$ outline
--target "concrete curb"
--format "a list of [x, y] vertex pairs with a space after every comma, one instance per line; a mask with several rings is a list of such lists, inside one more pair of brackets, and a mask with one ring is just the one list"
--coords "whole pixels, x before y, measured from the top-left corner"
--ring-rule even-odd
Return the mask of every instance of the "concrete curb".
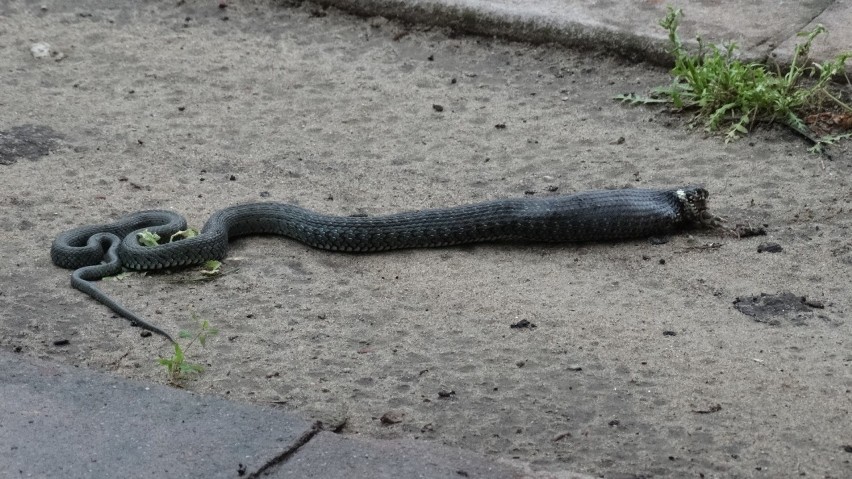
[[538, 44], [553, 43], [572, 48], [611, 52], [629, 59], [667, 66], [672, 63], [665, 40], [662, 35], [656, 38], [623, 30], [614, 30], [596, 23], [590, 18], [574, 21], [548, 17], [545, 13], [530, 10], [522, 11], [494, 8], [484, 5], [470, 6], [451, 1], [359, 0], [316, 0], [319, 5], [331, 6], [359, 16], [381, 16], [411, 23], [452, 28], [461, 32]]
[[[646, 2], [626, 6], [616, 1], [612, 5], [590, 6], [587, 2], [546, 0], [526, 2], [505, 0], [316, 0], [322, 7], [332, 6], [359, 16], [382, 16], [416, 24], [447, 27], [466, 33], [534, 43], [554, 43], [568, 47], [608, 52], [635, 61], [643, 61], [662, 66], [671, 66], [672, 62], [665, 33], [657, 24], [665, 15], [667, 2]], [[782, 10], [767, 2], [744, 6], [735, 3], [707, 5], [684, 1], [672, 1], [673, 6], [682, 8], [686, 14], [681, 27], [681, 37], [691, 46], [696, 47], [695, 36], [700, 35], [711, 43], [737, 42], [741, 59], [748, 61], [770, 62], [783, 66], [791, 63], [793, 47], [799, 38], [796, 33], [812, 29], [819, 22], [829, 27], [830, 36], [821, 38], [812, 50], [812, 60], [822, 62], [837, 55], [852, 46], [852, 31], [844, 27], [852, 21], [852, 6], [838, 2], [824, 1], [814, 5], [795, 5]]]

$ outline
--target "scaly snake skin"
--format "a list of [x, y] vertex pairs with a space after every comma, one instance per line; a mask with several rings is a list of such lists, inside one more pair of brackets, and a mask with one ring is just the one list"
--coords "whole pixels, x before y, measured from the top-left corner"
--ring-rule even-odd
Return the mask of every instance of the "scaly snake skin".
[[320, 249], [349, 252], [373, 252], [407, 248], [439, 247], [486, 241], [569, 242], [601, 241], [648, 237], [700, 225], [716, 225], [720, 219], [707, 211], [708, 192], [699, 186], [665, 190], [630, 189], [589, 191], [572, 195], [498, 200], [475, 204], [370, 217], [343, 217], [320, 214], [294, 205], [277, 203], [257, 203], [232, 206], [214, 212], [198, 236], [152, 247], [140, 245], [137, 234], [146, 229], [165, 238], [186, 227], [186, 220], [175, 212], [157, 210], [132, 213], [111, 224], [83, 226], [62, 233], [54, 240], [51, 250], [52, 261], [58, 266], [74, 270], [71, 284], [137, 325], [172, 340], [171, 336], [120, 305], [97, 288], [92, 281], [119, 273], [123, 267], [138, 270], [150, 270], [201, 264], [209, 260], [226, 258], [230, 238], [254, 234], [273, 234], [285, 236]]

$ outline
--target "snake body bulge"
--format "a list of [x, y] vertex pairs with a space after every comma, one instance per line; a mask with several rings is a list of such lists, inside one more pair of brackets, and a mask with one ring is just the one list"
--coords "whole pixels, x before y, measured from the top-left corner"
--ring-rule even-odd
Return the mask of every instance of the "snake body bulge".
[[[654, 190], [634, 189], [592, 191], [565, 196], [495, 200], [483, 203], [370, 217], [345, 217], [320, 214], [294, 205], [277, 203], [257, 203], [232, 206], [214, 212], [198, 236], [152, 247], [140, 245], [136, 234], [146, 229], [165, 238], [187, 227], [181, 215], [168, 211], [143, 211], [126, 216], [111, 224], [79, 227], [60, 234], [52, 244], [51, 257], [56, 265], [77, 270], [72, 276], [72, 284], [134, 322], [150, 329], [148, 324], [117, 305], [88, 281], [119, 272], [122, 267], [145, 270], [191, 265], [226, 257], [230, 238], [255, 234], [273, 234], [285, 236], [316, 248], [348, 252], [374, 252], [394, 249], [436, 247], [488, 241], [572, 242], [616, 240], [664, 234], [713, 220], [706, 207], [707, 192], [698, 186], [672, 190]], [[108, 262], [100, 265], [106, 254]]]

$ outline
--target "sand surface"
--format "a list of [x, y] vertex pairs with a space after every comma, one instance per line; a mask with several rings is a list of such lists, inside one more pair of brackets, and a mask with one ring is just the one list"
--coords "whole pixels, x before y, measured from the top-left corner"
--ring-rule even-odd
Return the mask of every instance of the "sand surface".
[[[675, 187], [699, 182], [710, 190], [713, 211], [735, 223], [765, 226], [767, 235], [740, 239], [705, 230], [652, 241], [573, 245], [499, 244], [361, 255], [326, 253], [274, 236], [236, 240], [219, 279], [200, 282], [194, 270], [101, 282], [112, 296], [170, 332], [193, 327], [193, 315], [208, 320], [222, 332], [205, 349], [188, 352], [208, 369], [182, 387], [244, 401], [268, 404], [321, 419], [345, 434], [428, 439], [500, 457], [520, 459], [544, 470], [572, 470], [610, 477], [849, 477], [852, 473], [852, 344], [850, 267], [852, 263], [852, 164], [848, 149], [835, 149], [832, 160], [808, 154], [801, 139], [782, 129], [764, 129], [730, 144], [655, 108], [629, 108], [611, 100], [619, 92], [644, 92], [669, 80], [665, 71], [596, 54], [456, 35], [446, 30], [413, 28], [378, 18], [359, 19], [306, 4], [297, 7], [241, 2], [221, 11], [210, 2], [142, 3], [120, 8], [109, 2], [11, 2], [0, 7], [0, 219], [0, 348], [143, 380], [168, 382], [156, 358], [170, 354], [169, 343], [141, 331], [69, 286], [69, 272], [52, 266], [48, 252], [55, 234], [77, 225], [108, 222], [137, 209], [175, 209], [199, 228], [212, 211], [238, 202], [286, 201], [329, 214], [378, 214], [503, 198], [617, 187]], [[54, 57], [36, 60], [29, 50], [37, 42], [50, 43]], [[767, 242], [780, 244], [781, 253], [757, 252]], [[525, 319], [536, 328], [510, 328]]]

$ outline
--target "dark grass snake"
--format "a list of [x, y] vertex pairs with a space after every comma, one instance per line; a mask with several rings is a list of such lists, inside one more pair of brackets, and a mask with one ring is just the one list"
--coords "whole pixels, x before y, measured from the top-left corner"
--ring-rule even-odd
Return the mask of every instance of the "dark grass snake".
[[120, 273], [123, 267], [136, 270], [152, 270], [200, 264], [212, 259], [220, 260], [227, 256], [229, 239], [250, 234], [273, 234], [285, 236], [320, 249], [348, 252], [373, 252], [406, 248], [438, 247], [488, 241], [566, 242], [606, 241], [660, 235], [695, 226], [715, 226], [721, 220], [707, 211], [707, 191], [699, 186], [665, 190], [631, 189], [589, 191], [571, 195], [506, 199], [475, 204], [370, 217], [348, 217], [324, 215], [294, 205], [277, 203], [257, 203], [232, 206], [214, 212], [198, 236], [152, 247], [141, 245], [136, 234], [146, 229], [167, 239], [177, 231], [186, 229], [186, 220], [176, 212], [156, 210], [138, 212], [123, 217], [111, 224], [82, 226], [59, 234], [52, 244], [51, 259], [58, 266], [74, 270], [71, 284], [137, 325], [172, 340], [170, 335], [123, 307], [97, 288], [92, 281]]

